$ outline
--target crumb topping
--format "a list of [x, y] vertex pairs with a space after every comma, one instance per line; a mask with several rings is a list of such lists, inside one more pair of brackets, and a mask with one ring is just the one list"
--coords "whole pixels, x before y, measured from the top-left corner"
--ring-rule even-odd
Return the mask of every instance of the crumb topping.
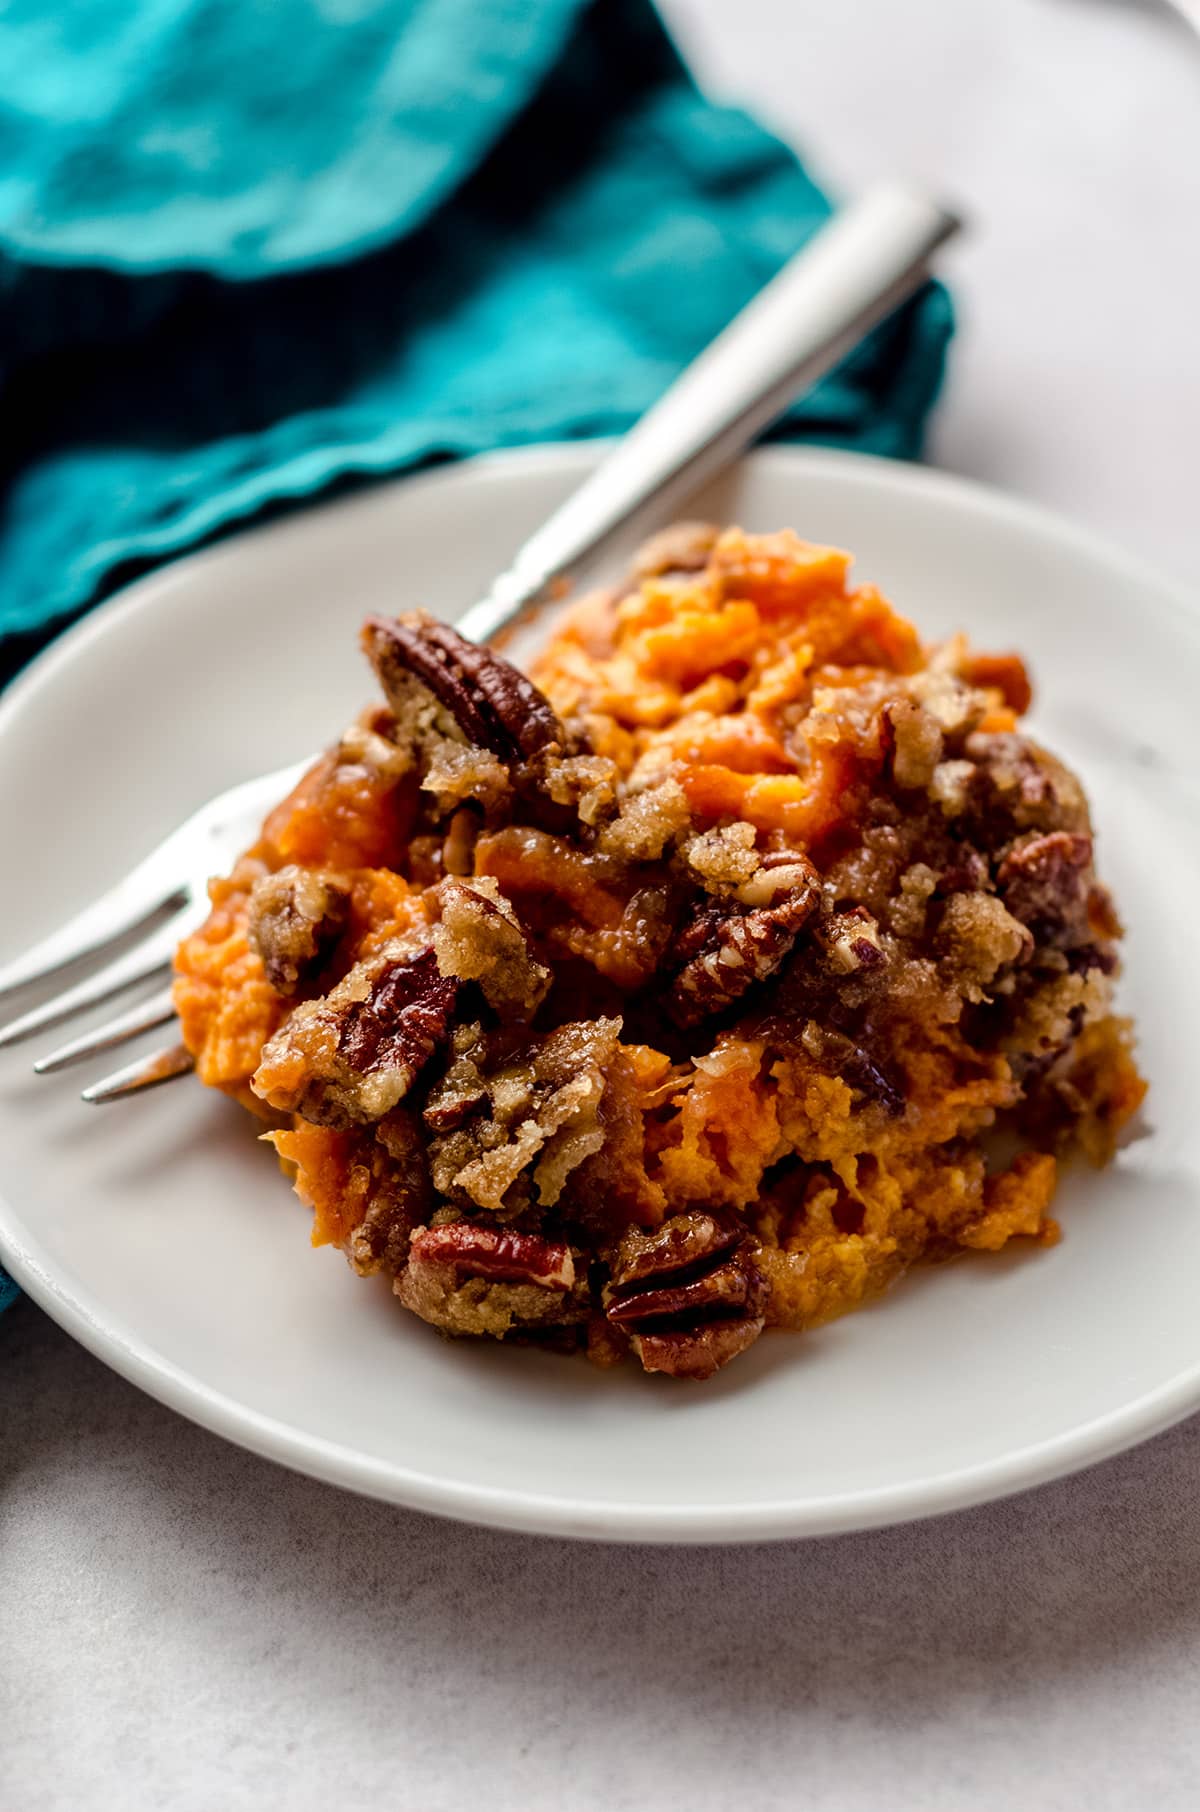
[[1087, 800], [1075, 776], [1020, 728], [1031, 687], [1019, 656], [975, 652], [962, 637], [927, 647], [873, 586], [850, 584], [848, 555], [784, 532], [760, 537], [689, 522], [654, 538], [623, 583], [576, 605], [529, 674], [421, 612], [368, 621], [362, 641], [386, 701], [367, 710], [264, 824], [261, 840], [212, 891], [211, 916], [177, 954], [176, 1005], [201, 1078], [254, 1106], [313, 1217], [313, 1241], [338, 1245], [358, 1272], [389, 1276], [401, 1304], [448, 1334], [536, 1341], [693, 1380], [710, 1376], [772, 1327], [808, 1329], [859, 1306], [920, 1259], [1057, 1237], [1050, 1212], [1060, 1160], [1073, 1149], [1102, 1164], [1145, 1093], [1113, 995], [1121, 925], [1097, 871]]

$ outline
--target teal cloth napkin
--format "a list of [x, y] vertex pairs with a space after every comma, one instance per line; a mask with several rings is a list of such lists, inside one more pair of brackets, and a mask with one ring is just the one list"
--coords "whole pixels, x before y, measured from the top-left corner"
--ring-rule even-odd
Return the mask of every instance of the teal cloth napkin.
[[[830, 204], [790, 151], [740, 111], [716, 106], [697, 91], [648, 0], [289, 0], [233, 7], [225, 0], [8, 0], [0, 17], [0, 653], [2, 679], [72, 616], [134, 574], [251, 517], [348, 481], [507, 445], [621, 431], [826, 217]], [[932, 284], [791, 410], [778, 432], [890, 455], [917, 456], [953, 325], [947, 295]], [[803, 58], [803, 10], [787, 55]]]

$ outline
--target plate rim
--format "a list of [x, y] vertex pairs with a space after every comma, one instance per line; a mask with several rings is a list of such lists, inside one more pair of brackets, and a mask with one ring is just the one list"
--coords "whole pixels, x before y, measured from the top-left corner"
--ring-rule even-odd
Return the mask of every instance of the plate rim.
[[[1131, 1402], [1067, 1431], [1003, 1455], [908, 1482], [810, 1499], [790, 1498], [758, 1504], [655, 1505], [606, 1502], [453, 1481], [370, 1456], [251, 1409], [158, 1353], [88, 1296], [63, 1284], [20, 1229], [18, 1209], [0, 1190], [0, 1245], [5, 1266], [37, 1305], [96, 1357], [150, 1396], [217, 1435], [290, 1469], [374, 1498], [455, 1520], [519, 1532], [571, 1538], [666, 1544], [739, 1544], [845, 1533], [938, 1516], [1024, 1491], [1105, 1460], [1172, 1426], [1200, 1407], [1200, 1361]], [[114, 624], [156, 606], [171, 589], [206, 568], [239, 558], [246, 542], [285, 538], [295, 525], [318, 514], [351, 513], [390, 488], [469, 484], [491, 470], [590, 469], [609, 442], [584, 439], [503, 450], [393, 478], [346, 497], [320, 500], [276, 520], [250, 526], [136, 579], [63, 632], [0, 694], [0, 743], [13, 719]], [[773, 445], [752, 450], [744, 462], [837, 477], [866, 476], [901, 495], [918, 491], [961, 509], [979, 509], [1117, 571], [1132, 585], [1143, 586], [1195, 633], [1200, 627], [1200, 610], [1185, 584], [1042, 505], [975, 480], [918, 464], [812, 446]]]

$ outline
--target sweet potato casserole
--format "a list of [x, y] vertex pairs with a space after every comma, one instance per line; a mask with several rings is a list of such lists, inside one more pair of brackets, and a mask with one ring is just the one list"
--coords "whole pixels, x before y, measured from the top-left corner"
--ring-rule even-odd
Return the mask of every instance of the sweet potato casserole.
[[1018, 728], [1031, 694], [1020, 659], [975, 653], [962, 638], [927, 647], [872, 585], [849, 586], [847, 555], [794, 537], [681, 525], [647, 546], [625, 584], [576, 606], [529, 676], [422, 613], [367, 622], [362, 641], [383, 693], [267, 820], [260, 840], [212, 890], [210, 918], [178, 951], [176, 1000], [201, 1079], [254, 1107], [313, 1219], [313, 1242], [336, 1244], [360, 1274], [384, 1273], [404, 1306], [445, 1333], [538, 1341], [679, 1376], [705, 1379], [770, 1328], [808, 1329], [863, 1304], [919, 1259], [1057, 1237], [1050, 1211], [1060, 1156], [1073, 1147], [1102, 1164], [1145, 1091], [1111, 1000], [1121, 926], [1095, 871], [1088, 807], [1077, 778]]

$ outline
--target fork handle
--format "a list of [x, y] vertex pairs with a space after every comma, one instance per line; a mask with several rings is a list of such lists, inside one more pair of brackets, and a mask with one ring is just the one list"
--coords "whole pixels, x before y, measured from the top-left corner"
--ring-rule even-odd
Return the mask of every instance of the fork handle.
[[876, 189], [837, 215], [764, 287], [621, 440], [587, 479], [522, 547], [511, 566], [456, 625], [463, 636], [486, 643], [542, 594], [554, 579], [586, 562], [607, 539], [653, 505], [664, 509], [736, 458], [794, 399], [835, 365], [859, 340], [926, 280], [928, 258], [960, 227], [959, 219], [928, 200], [894, 186]]

